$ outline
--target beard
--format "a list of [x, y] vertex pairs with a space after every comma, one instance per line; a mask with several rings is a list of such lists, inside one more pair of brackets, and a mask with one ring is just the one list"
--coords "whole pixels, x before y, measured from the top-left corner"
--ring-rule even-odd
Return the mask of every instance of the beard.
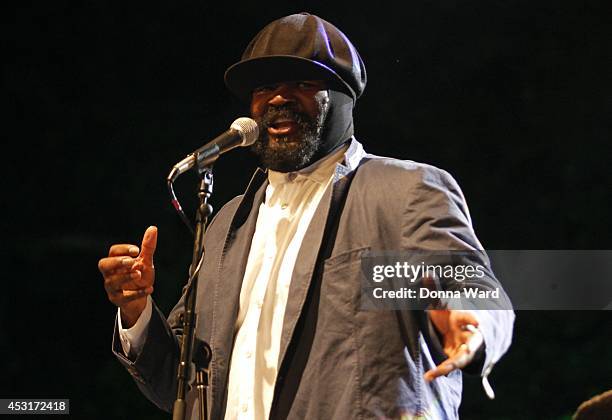
[[[327, 109], [325, 101], [319, 101], [319, 111], [315, 119], [306, 114], [295, 110], [293, 105], [269, 106], [265, 114], [256, 120], [260, 130], [258, 139], [251, 147], [252, 151], [259, 157], [263, 166], [269, 169], [281, 172], [289, 172], [298, 170], [307, 166], [313, 161], [322, 144], [322, 135]], [[289, 118], [296, 122], [297, 130], [288, 136], [275, 137], [275, 145], [271, 145], [272, 141], [269, 137], [268, 128], [276, 118]]]

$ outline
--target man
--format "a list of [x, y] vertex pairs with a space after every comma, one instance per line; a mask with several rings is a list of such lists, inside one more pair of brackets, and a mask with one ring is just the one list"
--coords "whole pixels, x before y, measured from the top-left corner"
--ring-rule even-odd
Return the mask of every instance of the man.
[[[303, 13], [282, 18], [266, 26], [249, 44], [240, 62], [228, 68], [224, 79], [232, 92], [251, 103], [251, 115], [258, 123], [261, 135], [253, 147], [267, 171], [257, 170], [244, 194], [224, 205], [208, 228], [197, 300], [199, 319], [196, 335], [211, 345], [211, 419], [315, 418], [320, 419], [378, 418], [456, 418], [461, 394], [461, 368], [487, 373], [509, 346], [513, 319], [511, 311], [365, 311], [360, 308], [361, 259], [368, 251], [437, 250], [480, 250], [460, 188], [447, 173], [427, 165], [367, 155], [353, 136], [352, 110], [366, 83], [365, 67], [357, 51], [342, 32], [319, 17]], [[182, 298], [166, 321], [151, 299], [154, 279], [153, 256], [157, 239], [156, 227], [148, 228], [140, 249], [133, 245], [114, 245], [99, 264], [110, 301], [119, 307], [113, 350], [146, 396], [163, 409], [170, 410], [176, 394], [175, 382]], [[486, 289], [492, 284], [486, 278], [478, 286]]]

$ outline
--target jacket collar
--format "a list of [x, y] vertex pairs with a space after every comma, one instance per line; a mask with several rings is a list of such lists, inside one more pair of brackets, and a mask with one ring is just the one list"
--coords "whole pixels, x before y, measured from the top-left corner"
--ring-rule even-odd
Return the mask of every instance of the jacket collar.
[[[250, 181], [237, 209], [232, 222], [232, 227], [236, 228], [245, 222], [252, 208], [261, 204], [265, 196], [264, 194], [257, 194], [258, 192], [265, 191], [265, 188], [269, 182], [269, 170], [259, 167], [254, 173]], [[356, 140], [355, 137], [351, 137], [342, 159], [336, 166], [332, 183], [336, 182], [340, 179], [356, 169], [359, 165], [360, 161], [364, 158], [366, 154], [361, 143]], [[331, 155], [327, 155], [318, 161], [303, 169], [294, 173], [301, 174], [306, 174], [313, 171], [319, 165]], [[258, 200], [252, 201], [257, 196]]]

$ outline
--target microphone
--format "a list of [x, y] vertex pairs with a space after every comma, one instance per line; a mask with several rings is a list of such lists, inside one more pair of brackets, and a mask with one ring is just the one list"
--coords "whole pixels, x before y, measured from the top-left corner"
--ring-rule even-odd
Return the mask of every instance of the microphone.
[[221, 155], [237, 147], [243, 147], [252, 145], [259, 136], [259, 129], [256, 122], [250, 118], [242, 117], [237, 119], [231, 124], [230, 129], [226, 131], [208, 143], [198, 149], [173, 166], [167, 178], [168, 182], [174, 182], [176, 178], [196, 165], [206, 165], [212, 163]]

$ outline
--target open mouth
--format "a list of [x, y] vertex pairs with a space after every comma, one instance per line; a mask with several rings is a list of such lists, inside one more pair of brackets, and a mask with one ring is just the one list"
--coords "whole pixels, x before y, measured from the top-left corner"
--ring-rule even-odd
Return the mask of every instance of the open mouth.
[[286, 136], [291, 134], [298, 130], [298, 124], [295, 120], [287, 118], [279, 118], [268, 124], [267, 130], [270, 135], [275, 136]]

